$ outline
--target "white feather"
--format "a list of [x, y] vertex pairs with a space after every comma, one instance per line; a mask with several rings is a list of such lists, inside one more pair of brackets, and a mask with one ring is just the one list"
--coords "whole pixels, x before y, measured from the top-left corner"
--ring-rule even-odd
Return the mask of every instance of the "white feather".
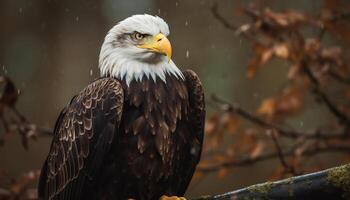
[[100, 71], [102, 76], [110, 75], [111, 76], [123, 80], [124, 78], [128, 86], [132, 80], [140, 81], [144, 78], [151, 78], [154, 82], [158, 76], [162, 81], [166, 82], [166, 74], [172, 75], [178, 78], [185, 79], [182, 73], [171, 59], [169, 63], [166, 57], [162, 55], [157, 55], [144, 49], [139, 48], [130, 43], [119, 43], [118, 36], [135, 32], [135, 31], [146, 34], [155, 35], [162, 32], [165, 36], [169, 35], [169, 28], [165, 21], [159, 17], [145, 14], [143, 15], [135, 15], [120, 22], [111, 29], [106, 36], [100, 52], [99, 65]]

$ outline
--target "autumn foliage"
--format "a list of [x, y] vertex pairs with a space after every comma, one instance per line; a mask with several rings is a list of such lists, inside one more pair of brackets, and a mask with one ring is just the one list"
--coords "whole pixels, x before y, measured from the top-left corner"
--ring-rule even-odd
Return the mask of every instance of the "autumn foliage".
[[[348, 72], [348, 62], [345, 53], [349, 44], [350, 26], [350, 6], [339, 1], [324, 1], [324, 5], [317, 15], [313, 16], [296, 10], [278, 11], [252, 3], [245, 7], [242, 12], [246, 17], [250, 18], [250, 22], [239, 26], [232, 25], [229, 20], [220, 15], [218, 3], [212, 7], [212, 15], [235, 35], [245, 38], [251, 45], [253, 55], [247, 62], [247, 78], [253, 80], [256, 74], [268, 67], [273, 60], [278, 59], [284, 62], [289, 66], [286, 74], [280, 74], [286, 78], [287, 84], [276, 94], [263, 100], [257, 107], [255, 112], [250, 112], [234, 103], [228, 102], [214, 95], [207, 101], [218, 110], [206, 120], [206, 143], [203, 158], [197, 170], [197, 176], [207, 172], [218, 171], [218, 176], [223, 177], [232, 167], [246, 165], [269, 159], [279, 159], [281, 163], [268, 178], [279, 179], [286, 176], [296, 175], [321, 168], [321, 166], [305, 166], [303, 161], [311, 156], [328, 152], [344, 152], [344, 162], [347, 162], [350, 149], [350, 135], [349, 131], [350, 121], [349, 115], [350, 109], [349, 98], [350, 80]], [[288, 119], [301, 116], [308, 106], [323, 106], [333, 115], [334, 120], [308, 131], [299, 131], [297, 127], [287, 126]], [[309, 95], [313, 98], [312, 105], [307, 104], [306, 99]], [[336, 96], [334, 90], [338, 91]]]
[[[278, 59], [288, 64], [288, 73], [280, 75], [285, 77], [287, 83], [284, 88], [274, 95], [263, 100], [256, 108], [255, 112], [250, 112], [235, 103], [228, 102], [215, 95], [207, 94], [207, 104], [217, 110], [207, 117], [205, 132], [205, 142], [202, 159], [197, 169], [195, 177], [199, 177], [205, 173], [212, 172], [217, 172], [219, 177], [224, 177], [233, 167], [248, 165], [261, 161], [271, 159], [279, 159], [280, 165], [267, 178], [276, 179], [299, 174], [320, 168], [322, 166], [304, 166], [303, 161], [309, 157], [326, 152], [342, 152], [344, 156], [344, 163], [348, 161], [350, 150], [350, 79], [348, 69], [349, 60], [346, 56], [346, 52], [350, 43], [350, 5], [341, 1], [325, 0], [322, 8], [315, 16], [296, 10], [278, 11], [252, 3], [242, 9], [242, 14], [249, 18], [251, 22], [237, 26], [231, 24], [229, 19], [224, 18], [219, 11], [219, 5], [215, 4], [211, 10], [214, 17], [232, 33], [232, 37], [243, 37], [251, 44], [252, 56], [247, 62], [247, 78], [253, 80], [255, 76], [269, 66], [271, 61]], [[28, 140], [43, 136], [47, 136], [50, 132], [31, 123], [16, 109], [16, 103], [20, 93], [9, 77], [1, 76], [0, 81], [2, 92], [0, 99], [0, 119], [5, 132], [0, 134], [0, 141], [2, 146], [14, 134], [20, 134], [24, 148], [28, 148]], [[334, 120], [308, 131], [300, 131], [295, 127], [286, 126], [288, 119], [298, 117], [304, 112], [306, 107], [314, 105], [321, 106], [334, 116]], [[0, 199], [36, 199], [36, 190], [29, 187], [39, 176], [38, 168], [30, 172], [24, 173], [15, 180], [12, 185], [5, 188], [0, 188]], [[313, 98], [312, 105], [306, 103], [307, 95]], [[0, 181], [2, 175], [0, 168]]]

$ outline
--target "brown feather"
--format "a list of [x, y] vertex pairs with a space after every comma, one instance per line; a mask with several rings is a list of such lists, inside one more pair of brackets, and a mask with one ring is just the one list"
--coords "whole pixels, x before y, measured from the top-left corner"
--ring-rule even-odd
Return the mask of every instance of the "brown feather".
[[[39, 183], [39, 196], [43, 199], [79, 199], [82, 191], [76, 191], [77, 188], [84, 189], [81, 185], [76, 185], [84, 181], [86, 175], [92, 178], [98, 174], [87, 174], [88, 169], [94, 166], [94, 169], [98, 169], [101, 164], [103, 155], [94, 154], [97, 151], [106, 155], [107, 149], [106, 144], [111, 145], [113, 139], [114, 127], [120, 122], [123, 99], [123, 91], [121, 85], [114, 79], [105, 78], [97, 80], [84, 89], [80, 94], [73, 98], [69, 106], [63, 110], [56, 123], [55, 130], [55, 134], [47, 160], [43, 168]], [[103, 130], [108, 131], [103, 135], [98, 135]], [[107, 124], [112, 121], [112, 126]]]
[[131, 198], [142, 200], [158, 199], [162, 195], [183, 195], [190, 181], [200, 157], [203, 139], [205, 110], [203, 89], [197, 75], [191, 71], [183, 71], [185, 80], [166, 74], [166, 83], [158, 78], [154, 81], [145, 77], [140, 81], [133, 80], [128, 86], [124, 80], [117, 80], [109, 78], [99, 79], [91, 84], [72, 100], [70, 104], [62, 113], [57, 121], [55, 128], [55, 135], [47, 161], [43, 168], [39, 186], [39, 195], [44, 199], [76, 200], [87, 199], [114, 199], [119, 200]]

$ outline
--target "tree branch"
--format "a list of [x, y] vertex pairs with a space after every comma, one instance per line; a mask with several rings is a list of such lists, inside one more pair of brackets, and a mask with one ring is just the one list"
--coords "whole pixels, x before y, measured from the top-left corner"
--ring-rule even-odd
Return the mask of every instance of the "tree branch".
[[[263, 161], [279, 157], [278, 152], [265, 152], [256, 157], [252, 158], [252, 157], [248, 155], [237, 157], [233, 159], [228, 159], [220, 162], [216, 162], [211, 164], [207, 164], [203, 166], [199, 165], [197, 168], [198, 171], [203, 172], [213, 172], [226, 167], [240, 166], [244, 166]], [[333, 152], [346, 152], [346, 153], [350, 152], [350, 147], [349, 145], [345, 145], [329, 144], [330, 145], [320, 146], [316, 146], [312, 148], [310, 148], [304, 151], [302, 155], [305, 156], [312, 156], [317, 154]], [[294, 155], [295, 151], [295, 148], [290, 148], [292, 149], [287, 150], [282, 153], [284, 157]]]
[[[347, 126], [350, 124], [350, 118], [340, 110], [337, 107], [330, 99], [326, 93], [321, 90], [319, 83], [317, 79], [312, 72], [307, 66], [304, 58], [302, 60], [303, 69], [313, 85], [314, 93], [317, 96], [324, 102], [326, 106], [330, 111], [339, 121]], [[218, 11], [218, 6], [216, 2], [212, 7], [211, 11], [213, 15], [222, 25], [228, 29], [237, 33], [241, 33], [248, 39], [255, 42], [257, 41], [257, 38], [253, 36], [249, 32], [239, 29], [245, 28], [250, 25], [244, 25], [239, 28], [229, 23]], [[322, 20], [327, 21], [334, 21], [348, 18], [350, 12], [344, 12], [333, 15], [329, 18]], [[254, 9], [246, 8], [245, 10], [246, 14], [254, 19], [259, 18], [261, 14]], [[349, 83], [349, 80], [343, 78], [333, 72], [329, 72], [330, 76], [341, 82], [345, 83]], [[294, 134], [296, 132], [292, 132], [286, 131], [288, 132], [283, 134], [292, 137], [299, 137]], [[264, 124], [261, 120], [251, 119], [256, 123], [266, 127], [267, 124]], [[321, 30], [325, 30], [324, 25], [320, 26]], [[311, 19], [310, 17], [310, 21], [317, 21], [319, 20]], [[264, 20], [265, 23], [268, 23], [268, 20]], [[242, 117], [246, 113], [241, 113]], [[312, 23], [315, 24], [320, 24], [318, 23]]]
[[285, 158], [285, 154], [284, 156], [283, 151], [278, 141], [277, 135], [278, 133], [276, 131], [272, 130], [269, 134], [271, 137], [276, 149], [278, 156], [279, 159], [281, 163], [284, 168], [285, 172], [289, 172], [294, 175], [297, 175], [295, 170], [293, 166], [289, 166]]
[[236, 104], [232, 104], [214, 95], [213, 94], [211, 99], [215, 102], [220, 104], [220, 109], [224, 111], [232, 112], [257, 125], [264, 128], [275, 130], [281, 135], [287, 137], [293, 138], [297, 138], [302, 137], [306, 139], [330, 139], [343, 138], [347, 135], [343, 133], [330, 133], [328, 134], [322, 133], [318, 130], [316, 130], [312, 132], [300, 132], [292, 130], [287, 130], [279, 126], [272, 123], [270, 123], [256, 116], [242, 108], [240, 106]]
[[[238, 35], [242, 35], [248, 39], [253, 40], [251, 41], [256, 41], [256, 38], [248, 32], [247, 32], [241, 28], [239, 28], [233, 25], [226, 20], [218, 11], [218, 4], [216, 3], [215, 2], [211, 8], [211, 11], [215, 19], [216, 19], [226, 28], [234, 32]], [[247, 28], [246, 26], [245, 28]]]
[[330, 199], [334, 200], [343, 199], [348, 199], [350, 194], [350, 164], [332, 168], [326, 170], [290, 178], [274, 182], [267, 182], [251, 186], [223, 194], [212, 196], [204, 196], [195, 200], [223, 200], [264, 199], [274, 200], [281, 199]]
[[233, 31], [237, 31], [237, 27], [229, 23], [224, 17], [219, 14], [218, 9], [218, 4], [216, 3], [215, 2], [211, 8], [211, 11], [214, 17], [224, 25], [224, 27]]
[[312, 72], [304, 63], [303, 69], [305, 73], [313, 85], [313, 90], [315, 95], [319, 97], [326, 105], [330, 112], [342, 123], [347, 125], [348, 126], [350, 125], [350, 121], [349, 117], [338, 109], [336, 105], [332, 102], [331, 101], [327, 94], [321, 90], [319, 82]]

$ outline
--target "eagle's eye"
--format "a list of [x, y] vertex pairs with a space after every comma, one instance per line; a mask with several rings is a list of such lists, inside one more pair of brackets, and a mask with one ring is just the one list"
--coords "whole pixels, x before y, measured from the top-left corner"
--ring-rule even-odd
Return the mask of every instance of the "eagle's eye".
[[142, 40], [146, 35], [147, 34], [142, 34], [138, 32], [136, 32], [132, 35], [134, 39], [135, 38], [137, 40]]

